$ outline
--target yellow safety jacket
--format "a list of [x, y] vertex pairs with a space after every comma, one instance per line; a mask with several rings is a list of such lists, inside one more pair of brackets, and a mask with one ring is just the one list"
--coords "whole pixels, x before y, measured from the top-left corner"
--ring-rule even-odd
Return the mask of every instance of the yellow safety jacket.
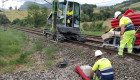
[[73, 9], [70, 13], [70, 11], [67, 11], [67, 15], [69, 16], [73, 15]]
[[123, 16], [120, 20], [119, 24], [120, 28], [122, 24], [123, 25], [124, 23], [125, 27], [125, 31], [135, 30], [134, 24], [132, 22], [130, 18], [126, 17]]
[[[70, 16], [74, 15], [73, 14], [73, 10], [71, 11], [67, 11], [67, 15]], [[68, 18], [67, 23], [70, 23], [70, 20]]]
[[103, 58], [101, 59], [96, 62], [95, 63], [92, 69], [94, 71], [96, 71], [98, 67], [99, 64], [99, 67], [100, 65], [99, 70], [101, 70], [108, 67], [112, 67], [111, 63], [107, 58]]
[[[103, 59], [100, 59], [96, 62], [95, 63], [92, 69], [94, 71], [96, 71], [98, 69], [100, 71], [102, 76], [106, 76], [113, 75], [113, 69], [110, 61], [106, 58], [101, 58]], [[100, 68], [98, 68], [98, 67], [99, 67]]]

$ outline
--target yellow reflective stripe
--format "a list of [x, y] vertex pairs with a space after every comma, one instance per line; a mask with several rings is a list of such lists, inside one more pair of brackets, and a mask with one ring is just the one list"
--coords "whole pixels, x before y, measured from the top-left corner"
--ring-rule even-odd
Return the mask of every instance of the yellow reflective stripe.
[[64, 23], [64, 20], [61, 22]]
[[104, 71], [112, 68], [112, 66], [110, 67], [108, 67], [101, 70], [99, 71]]
[[129, 49], [133, 49], [131, 48], [126, 48]]
[[68, 18], [67, 23], [70, 23], [70, 20]]
[[119, 53], [123, 53], [123, 51], [119, 51]]
[[113, 74], [113, 72], [110, 72], [106, 73], [100, 73], [103, 75], [108, 75]]
[[112, 29], [107, 33], [111, 33], [114, 29]]
[[119, 47], [120, 50], [123, 50], [124, 48]]

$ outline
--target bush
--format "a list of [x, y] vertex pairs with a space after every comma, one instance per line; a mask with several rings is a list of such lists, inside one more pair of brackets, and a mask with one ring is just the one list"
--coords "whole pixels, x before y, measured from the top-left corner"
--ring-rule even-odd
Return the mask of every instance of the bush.
[[82, 26], [85, 31], [89, 31], [90, 29], [88, 24], [86, 23], [85, 22]]
[[12, 25], [16, 24], [20, 25], [21, 21], [21, 20], [17, 18], [18, 19], [13, 20], [12, 24], [11, 22]]
[[0, 25], [3, 24], [9, 24], [10, 22], [10, 21], [6, 16], [5, 14], [0, 14]]
[[92, 24], [90, 26], [90, 30], [93, 31], [103, 31], [103, 25], [102, 27], [103, 23], [104, 22], [97, 22], [99, 23], [92, 22]]

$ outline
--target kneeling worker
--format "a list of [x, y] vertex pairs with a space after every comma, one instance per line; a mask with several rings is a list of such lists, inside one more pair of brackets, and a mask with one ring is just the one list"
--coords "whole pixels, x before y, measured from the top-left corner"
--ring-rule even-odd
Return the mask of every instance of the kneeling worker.
[[97, 60], [93, 66], [92, 70], [91, 70], [90, 74], [91, 78], [93, 75], [93, 79], [96, 80], [113, 80], [114, 77], [113, 70], [111, 63], [107, 58], [102, 58], [102, 54], [104, 54], [99, 50], [98, 49], [95, 53], [96, 60]]

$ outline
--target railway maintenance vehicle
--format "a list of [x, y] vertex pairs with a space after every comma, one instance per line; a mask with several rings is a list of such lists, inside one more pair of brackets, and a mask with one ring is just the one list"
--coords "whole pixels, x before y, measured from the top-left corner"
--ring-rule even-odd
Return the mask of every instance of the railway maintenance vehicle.
[[[65, 0], [60, 2], [61, 1], [55, 0], [53, 0], [52, 5], [52, 12], [50, 14], [48, 18], [48, 22], [50, 22], [52, 26], [51, 29], [52, 30], [44, 29], [44, 34], [46, 35], [47, 39], [59, 42], [63, 42], [63, 41], [68, 39], [72, 39], [83, 42], [86, 41], [86, 36], [81, 34], [80, 23], [80, 9], [81, 11], [80, 7], [81, 8], [79, 3], [74, 1], [69, 1]], [[73, 12], [74, 13], [70, 16], [67, 15], [67, 13], [69, 10], [69, 8], [71, 8]], [[70, 24], [69, 26], [67, 21], [68, 19], [72, 19], [70, 20]]]

